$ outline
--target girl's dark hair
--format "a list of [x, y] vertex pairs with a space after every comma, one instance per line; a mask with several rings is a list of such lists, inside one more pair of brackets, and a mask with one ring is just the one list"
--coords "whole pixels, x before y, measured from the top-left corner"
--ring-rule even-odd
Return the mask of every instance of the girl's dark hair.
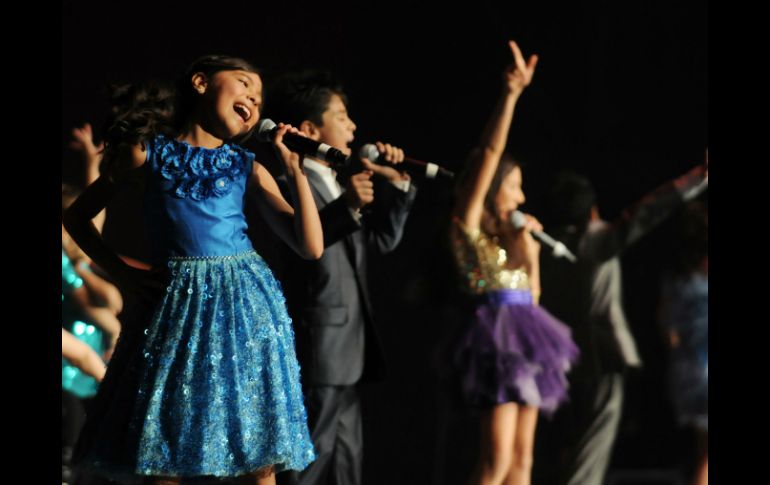
[[183, 128], [194, 107], [197, 94], [192, 86], [191, 80], [194, 73], [201, 72], [210, 77], [219, 71], [236, 70], [258, 73], [256, 68], [243, 59], [219, 55], [208, 55], [200, 58], [191, 64], [174, 85], [154, 81], [122, 85], [114, 85], [111, 89], [111, 113], [105, 125], [104, 136], [105, 147], [104, 162], [105, 171], [113, 169], [115, 155], [120, 148], [143, 143], [158, 134], [177, 136]]
[[[508, 152], [504, 152], [501, 156], [497, 169], [494, 175], [484, 199], [484, 209], [490, 215], [496, 217], [495, 198], [505, 177], [511, 173], [518, 166], [521, 170], [522, 164], [517, 160]], [[475, 171], [478, 167], [478, 158], [483, 155], [481, 148], [477, 147], [472, 150], [468, 156], [465, 167], [460, 174], [455, 185], [455, 197], [457, 197], [457, 191], [468, 189], [467, 184], [469, 178], [475, 175]]]
[[500, 189], [503, 180], [517, 167], [521, 167], [521, 164], [513, 158], [513, 156], [506, 152], [502, 155], [498, 166], [490, 185], [484, 200], [484, 207], [489, 213], [495, 217], [497, 217], [495, 202], [495, 198]]

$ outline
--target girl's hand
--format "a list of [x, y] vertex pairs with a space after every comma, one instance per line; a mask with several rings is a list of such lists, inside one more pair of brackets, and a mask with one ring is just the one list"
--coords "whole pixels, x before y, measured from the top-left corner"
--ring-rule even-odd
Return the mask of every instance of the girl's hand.
[[529, 85], [533, 77], [536, 65], [538, 61], [538, 55], [531, 55], [527, 63], [525, 63], [524, 58], [516, 42], [512, 40], [508, 42], [514, 58], [514, 62], [508, 66], [504, 72], [504, 80], [509, 91], [518, 95]]
[[542, 231], [544, 226], [534, 217], [528, 214], [524, 214], [526, 218], [526, 222], [525, 226], [518, 230], [516, 235], [517, 243], [523, 250], [523, 255], [528, 265], [538, 262], [541, 246], [539, 242], [535, 240], [531, 233], [533, 231]]
[[302, 154], [290, 150], [282, 141], [285, 134], [290, 133], [302, 136], [306, 136], [298, 130], [290, 125], [279, 123], [278, 126], [278, 130], [273, 140], [273, 145], [279, 157], [283, 162], [285, 167], [286, 172], [289, 177], [293, 177], [297, 174], [302, 173], [301, 162], [302, 164]]

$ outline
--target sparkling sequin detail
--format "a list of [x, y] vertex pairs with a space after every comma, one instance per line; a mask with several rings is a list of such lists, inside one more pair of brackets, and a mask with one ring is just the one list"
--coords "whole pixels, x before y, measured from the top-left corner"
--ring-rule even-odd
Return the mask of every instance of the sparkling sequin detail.
[[453, 250], [456, 262], [461, 273], [467, 282], [468, 288], [473, 294], [480, 294], [495, 290], [512, 289], [516, 290], [521, 289], [526, 290], [530, 289], [528, 276], [523, 268], [513, 268], [509, 265], [506, 250], [500, 247], [495, 240], [487, 237], [480, 229], [470, 230], [458, 219], [453, 219], [451, 233]]
[[235, 477], [272, 465], [275, 471], [304, 469], [315, 457], [307, 425], [292, 325], [280, 286], [262, 258], [250, 248], [243, 211], [244, 191], [254, 155], [229, 144], [217, 149], [202, 149], [158, 136], [150, 145], [144, 212], [155, 244], [153, 261], [166, 266], [169, 278], [157, 296], [160, 301], [145, 310], [136, 306], [136, 320], [126, 324], [81, 436], [76, 455], [78, 463], [109, 477], [124, 480], [144, 476], [196, 477], [200, 476]]
[[527, 273], [521, 268], [513, 268], [506, 251], [479, 229], [470, 230], [456, 218], [452, 227], [452, 241], [456, 261], [470, 291], [476, 295], [475, 311], [455, 340], [451, 364], [458, 383], [467, 403], [472, 406], [488, 407], [507, 402], [515, 402], [535, 406], [549, 416], [568, 398], [566, 373], [578, 358], [579, 351], [573, 341], [569, 327], [552, 316], [543, 308], [534, 304]]
[[[138, 376], [137, 395], [125, 440], [134, 443], [137, 454], [135, 469], [116, 470], [114, 460], [107, 447], [93, 447], [90, 458], [94, 465], [109, 468], [113, 476], [135, 474], [146, 475], [193, 476], [205, 475], [234, 476], [274, 464], [276, 472], [286, 469], [303, 469], [315, 456], [309, 434], [300, 383], [300, 369], [295, 356], [293, 328], [285, 307], [285, 300], [279, 284], [262, 258], [253, 251], [239, 256], [187, 258], [174, 258], [168, 266], [176, 271], [153, 318], [142, 332], [145, 338], [136, 360]], [[204, 286], [211, 296], [203, 299]]]

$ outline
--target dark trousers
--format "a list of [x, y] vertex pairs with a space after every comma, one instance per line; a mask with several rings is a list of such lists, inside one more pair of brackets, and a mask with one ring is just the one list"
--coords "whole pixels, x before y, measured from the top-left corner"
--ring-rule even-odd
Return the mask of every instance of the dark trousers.
[[363, 441], [360, 397], [356, 386], [314, 386], [306, 389], [305, 399], [311, 436], [317, 457], [303, 472], [291, 472], [279, 475], [279, 480], [289, 485], [361, 485], [362, 479]]

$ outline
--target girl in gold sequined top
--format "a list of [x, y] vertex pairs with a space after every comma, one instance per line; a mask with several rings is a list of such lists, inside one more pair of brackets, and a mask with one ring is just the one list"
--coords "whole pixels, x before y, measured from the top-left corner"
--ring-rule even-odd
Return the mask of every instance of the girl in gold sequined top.
[[535, 218], [527, 216], [526, 228], [515, 230], [509, 217], [524, 201], [521, 169], [504, 151], [516, 102], [531, 81], [538, 58], [533, 54], [526, 63], [516, 43], [510, 40], [509, 45], [515, 61], [504, 71], [504, 83], [501, 95], [477, 147], [472, 153], [466, 177], [459, 187], [451, 231], [455, 259], [466, 289], [475, 296], [475, 312], [454, 344], [451, 364], [468, 405], [481, 410], [481, 452], [471, 480], [475, 484], [530, 484], [532, 453], [538, 409], [551, 412], [567, 397], [565, 373], [578, 354], [567, 327], [537, 305], [540, 289], [538, 258], [540, 247], [528, 231], [542, 228]]

